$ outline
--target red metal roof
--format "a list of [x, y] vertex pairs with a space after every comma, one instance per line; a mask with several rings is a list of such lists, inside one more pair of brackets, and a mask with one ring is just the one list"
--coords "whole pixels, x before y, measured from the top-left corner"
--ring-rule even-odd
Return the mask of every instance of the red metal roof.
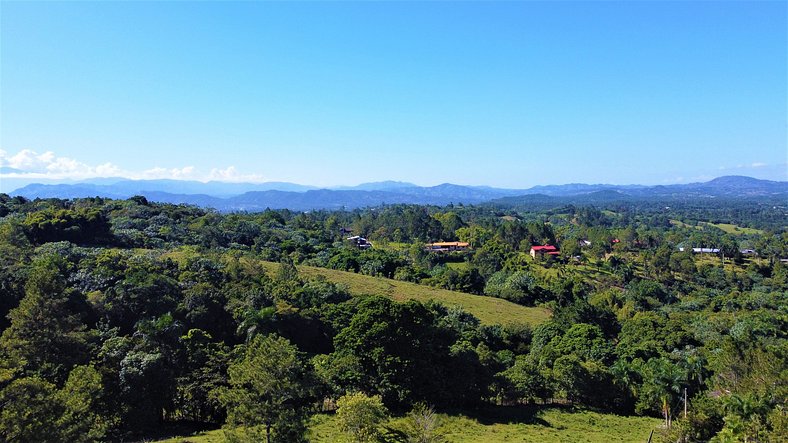
[[555, 251], [558, 249], [554, 246], [550, 245], [546, 245], [542, 246], [532, 246], [531, 250], [538, 251]]

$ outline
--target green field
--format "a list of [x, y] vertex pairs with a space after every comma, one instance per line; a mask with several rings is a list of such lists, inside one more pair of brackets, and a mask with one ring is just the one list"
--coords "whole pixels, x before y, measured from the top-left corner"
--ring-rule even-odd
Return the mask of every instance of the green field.
[[669, 220], [669, 221], [671, 225], [686, 228], [692, 228], [699, 229], [697, 228], [699, 227], [690, 225], [678, 220], [672, 219]]
[[387, 249], [397, 251], [403, 251], [408, 249], [411, 245], [410, 243], [398, 242], [385, 242], [385, 243], [384, 247]]
[[764, 234], [764, 231], [757, 229], [738, 226], [734, 224], [702, 222], [698, 222], [698, 226], [689, 225], [678, 220], [671, 219], [670, 223], [675, 226], [689, 228], [701, 229], [704, 225], [720, 229], [726, 233], [734, 235], [760, 235]]
[[[413, 283], [318, 267], [306, 266], [297, 266], [299, 273], [308, 278], [321, 276], [333, 283], [346, 287], [352, 295], [377, 295], [386, 296], [401, 302], [412, 300], [423, 302], [433, 300], [447, 306], [457, 306], [477, 317], [483, 324], [528, 324], [534, 326], [546, 321], [552, 315], [546, 308], [522, 306], [503, 299], [476, 295], [453, 291]], [[189, 248], [179, 248], [168, 252], [162, 256], [180, 262], [198, 253]], [[280, 265], [274, 262], [259, 261], [269, 275], [275, 275]], [[243, 260], [254, 260], [247, 257]], [[464, 262], [457, 265], [465, 266]]]
[[[509, 324], [520, 323], [534, 325], [542, 323], [550, 317], [550, 313], [547, 309], [535, 307], [526, 307], [502, 299], [475, 295], [452, 291], [406, 282], [323, 268], [306, 266], [298, 266], [299, 273], [308, 277], [322, 276], [336, 284], [344, 285], [352, 295], [361, 295], [368, 294], [388, 296], [397, 301], [415, 300], [422, 302], [433, 300], [448, 306], [458, 306], [477, 317], [484, 324]], [[263, 262], [263, 266], [272, 274], [278, 269], [279, 263]]]
[[[552, 442], [587, 442], [591, 443], [618, 442], [644, 442], [648, 440], [649, 434], [661, 424], [661, 420], [647, 417], [627, 417], [586, 411], [574, 412], [553, 408], [536, 411], [525, 408], [493, 408], [488, 412], [473, 416], [440, 414], [441, 428], [448, 442], [459, 443]], [[318, 414], [312, 418], [310, 429], [310, 441], [317, 443], [329, 443], [345, 441], [343, 434], [339, 432], [333, 414]], [[161, 443], [216, 443], [224, 441], [222, 430], [217, 430], [198, 434], [190, 437], [179, 437], [161, 441]], [[393, 430], [401, 429], [403, 418], [393, 418], [385, 426]]]
[[738, 226], [733, 224], [717, 223], [708, 223], [704, 222], [701, 224], [712, 226], [720, 229], [729, 234], [738, 235], [760, 235], [764, 233], [764, 231], [758, 229], [743, 227]]
[[470, 265], [468, 262], [447, 262], [445, 264], [447, 268], [452, 269], [456, 271], [463, 271], [469, 269]]
[[[518, 408], [497, 408], [492, 412], [473, 417], [462, 415], [440, 415], [447, 442], [466, 443], [541, 442], [647, 442], [650, 432], [660, 424], [662, 420], [644, 417], [624, 417], [587, 411], [579, 412], [570, 412], [559, 409], [549, 409], [534, 413], [528, 409]], [[342, 435], [338, 432], [332, 416], [326, 415], [318, 415], [313, 419], [311, 441], [317, 443], [327, 443], [341, 441]], [[391, 419], [387, 425], [395, 430], [400, 428], [402, 419]]]

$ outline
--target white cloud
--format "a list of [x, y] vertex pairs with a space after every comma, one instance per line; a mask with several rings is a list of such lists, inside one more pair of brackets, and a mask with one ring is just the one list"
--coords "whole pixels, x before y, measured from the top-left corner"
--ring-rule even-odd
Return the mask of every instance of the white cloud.
[[223, 169], [214, 168], [206, 174], [193, 166], [186, 166], [178, 168], [166, 168], [157, 166], [141, 171], [133, 171], [125, 170], [114, 164], [109, 162], [93, 166], [68, 157], [58, 157], [51, 151], [40, 153], [29, 149], [25, 149], [13, 155], [4, 150], [0, 150], [0, 167], [11, 168], [14, 172], [2, 173], [0, 177], [34, 179], [71, 179], [76, 180], [105, 177], [122, 177], [132, 179], [166, 179], [207, 181], [212, 180], [234, 182], [264, 182], [264, 176], [257, 174], [248, 174], [240, 173], [233, 165]]
[[98, 165], [95, 170], [98, 175], [104, 177], [112, 177], [116, 176], [121, 173], [121, 169], [111, 163], [103, 163], [105, 164]]
[[209, 175], [209, 179], [212, 180], [230, 182], [263, 182], [263, 177], [258, 174], [242, 174], [238, 172], [234, 166], [230, 166], [224, 169], [213, 168]]
[[719, 170], [723, 171], [727, 170], [752, 169], [758, 169], [765, 168], [771, 166], [767, 163], [761, 162], [756, 161], [748, 164], [741, 163], [734, 166], [719, 166]]
[[693, 183], [706, 182], [715, 178], [715, 175], [702, 174], [688, 177], [682, 176], [674, 176], [669, 178], [663, 179], [661, 184], [667, 185], [670, 184], [680, 184]]
[[66, 178], [86, 178], [100, 176], [104, 173], [120, 169], [108, 162], [95, 168], [69, 157], [58, 157], [51, 151], [40, 153], [25, 148], [14, 155], [9, 155], [5, 150], [0, 150], [0, 166], [10, 168], [19, 171], [12, 174], [4, 174], [4, 176], [16, 175], [21, 177], [61, 179]]
[[131, 174], [132, 178], [155, 179], [195, 180], [199, 179], [194, 166], [187, 166], [182, 168], [171, 168], [169, 169], [160, 167], [156, 167], [143, 171], [138, 174]]
[[736, 165], [720, 166], [719, 169], [723, 175], [745, 175], [757, 178], [771, 180], [784, 181], [788, 180], [788, 162], [782, 162], [776, 161], [770, 162], [754, 161], [747, 163], [741, 163]]

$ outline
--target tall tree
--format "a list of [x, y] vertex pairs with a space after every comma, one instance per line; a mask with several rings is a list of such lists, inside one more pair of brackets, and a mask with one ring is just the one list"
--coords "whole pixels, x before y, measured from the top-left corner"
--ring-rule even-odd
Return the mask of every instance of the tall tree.
[[13, 371], [21, 371], [28, 374], [37, 374], [52, 382], [62, 382], [73, 366], [86, 361], [88, 354], [88, 343], [90, 335], [73, 306], [84, 302], [84, 297], [67, 290], [65, 282], [66, 274], [66, 262], [53, 254], [41, 258], [34, 263], [25, 287], [26, 294], [18, 306], [9, 313], [11, 324], [0, 338], [0, 366]]
[[247, 345], [243, 359], [229, 365], [229, 387], [218, 390], [220, 400], [227, 408], [228, 422], [231, 426], [244, 427], [246, 435], [259, 433], [264, 436], [266, 442], [292, 442], [303, 441], [306, 428], [306, 414], [311, 403], [311, 377], [296, 348], [285, 339], [280, 337], [258, 335]]

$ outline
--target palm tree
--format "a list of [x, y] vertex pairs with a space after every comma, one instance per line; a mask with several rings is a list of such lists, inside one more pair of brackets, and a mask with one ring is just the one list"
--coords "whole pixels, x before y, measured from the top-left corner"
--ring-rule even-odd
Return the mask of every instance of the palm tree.
[[657, 399], [660, 403], [660, 409], [665, 419], [666, 427], [670, 427], [673, 406], [678, 403], [683, 388], [686, 384], [686, 373], [682, 368], [665, 358], [653, 358], [647, 362], [647, 370], [644, 379], [651, 380], [652, 401]]
[[266, 332], [270, 332], [276, 311], [276, 307], [270, 306], [272, 307], [265, 307], [258, 310], [251, 309], [246, 312], [237, 329], [237, 334], [240, 335], [245, 336], [246, 342], [249, 342], [255, 335]]

